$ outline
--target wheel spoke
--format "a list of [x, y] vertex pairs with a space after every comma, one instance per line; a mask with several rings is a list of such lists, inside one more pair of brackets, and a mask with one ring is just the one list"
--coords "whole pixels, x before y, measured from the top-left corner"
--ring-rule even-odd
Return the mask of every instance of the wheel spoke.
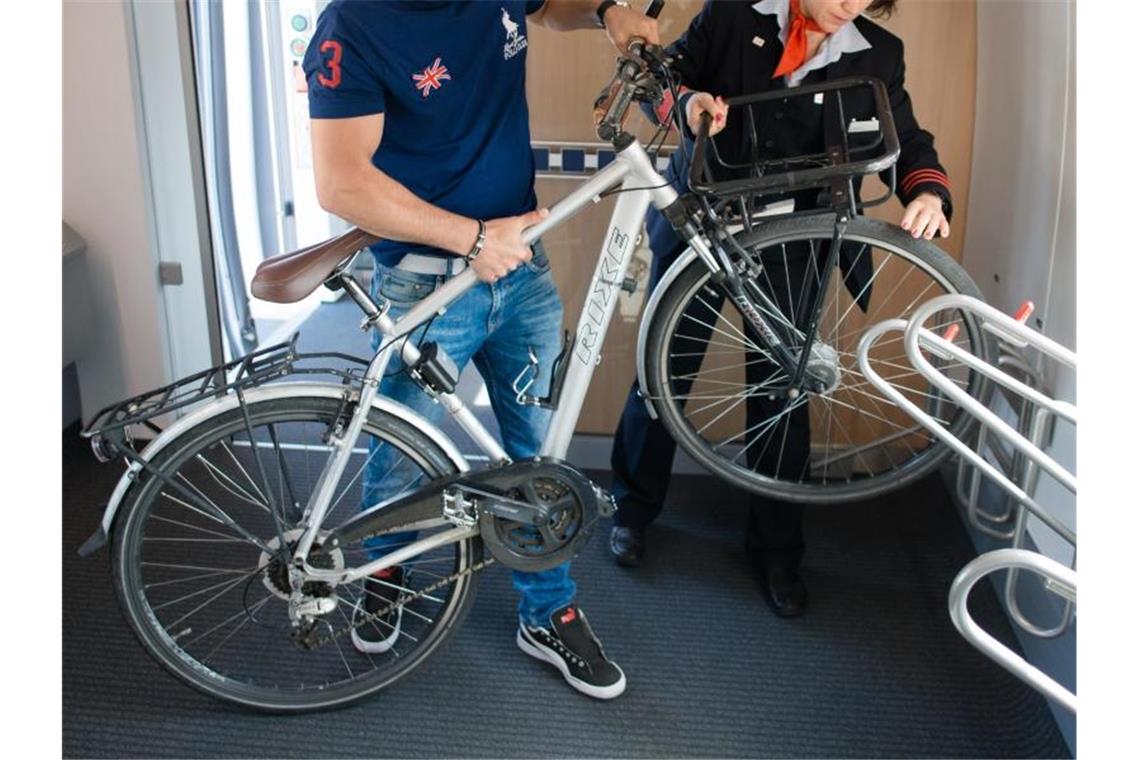
[[204, 609], [233, 589], [239, 584], [245, 582], [251, 574], [250, 574], [228, 581], [223, 589], [191, 610], [167, 625], [168, 628], [172, 628], [197, 613]]
[[[342, 607], [339, 603], [337, 606], [337, 611], [341, 619], [346, 626], [351, 626], [353, 622], [345, 613]], [[361, 652], [371, 665], [373, 670], [377, 669], [376, 663], [372, 656], [372, 654], [368, 652]]]
[[215, 536], [222, 539], [242, 541], [251, 545], [256, 546], [256, 544], [243, 537], [212, 530], [188, 523], [157, 515], [152, 513], [151, 518], [157, 521], [182, 527], [209, 535]]
[[[215, 515], [212, 519], [228, 525], [252, 543], [266, 551], [271, 551], [266, 544], [246, 529], [229, 514], [208, 497], [195, 485], [180, 472], [175, 481], [169, 481], [172, 486], [178, 486], [177, 479], [183, 482], [182, 487], [192, 492], [220, 516]], [[192, 506], [187, 502], [176, 499], [168, 494], [163, 492], [170, 499], [204, 516], [210, 516], [205, 512]]]
[[[736, 344], [742, 347], [754, 350], [763, 355], [768, 355], [765, 351], [746, 337], [742, 340], [731, 334], [699, 320], [686, 313], [683, 317], [703, 326], [727, 338], [736, 342]], [[676, 336], [679, 338], [698, 340], [687, 336]]]
[[[227, 579], [206, 587], [151, 607], [152, 611], [157, 612], [157, 611], [210, 592], [218, 588], [231, 585], [236, 582], [234, 579]], [[236, 579], [238, 581], [247, 580], [249, 576]], [[248, 575], [254, 575], [257, 573], [252, 573]]]
[[236, 627], [220, 641], [199, 661], [205, 665], [221, 646], [222, 646], [248, 623], [271, 599], [276, 598], [273, 594], [269, 593], [250, 608], [241, 610], [183, 645], [185, 649], [237, 618], [241, 618]]
[[[269, 509], [269, 500], [266, 494], [262, 492], [258, 485], [238, 459], [232, 450], [224, 440], [218, 442], [221, 448], [226, 452], [250, 485], [260, 498], [262, 505]], [[256, 457], [256, 442], [251, 438], [248, 446]]]
[[[329, 507], [330, 512], [337, 506], [355, 483], [360, 478], [374, 458], [377, 452], [386, 444], [382, 443], [373, 447], [360, 467]], [[387, 479], [395, 469], [405, 459], [401, 456], [398, 456], [392, 466], [377, 482], [382, 482]]]
[[[259, 499], [250, 494], [225, 473], [221, 468], [214, 464], [204, 454], [200, 454], [195, 458], [205, 466], [212, 479], [220, 485], [225, 490], [239, 499], [264, 510], [268, 511], [268, 506], [264, 498]], [[229, 451], [231, 459], [235, 456]], [[229, 452], [228, 447], [223, 447]]]
[[[683, 380], [690, 379], [695, 380], [701, 377], [701, 373], [705, 372], [709, 373], [726, 371], [764, 363], [771, 363], [766, 359], [762, 358], [758, 358], [753, 360], [727, 366], [710, 368], [706, 370], [702, 369], [688, 374], [675, 376], [675, 380]], [[708, 382], [720, 382], [724, 383], [726, 381], [717, 381], [704, 378]], [[731, 384], [739, 384], [736, 381]]]

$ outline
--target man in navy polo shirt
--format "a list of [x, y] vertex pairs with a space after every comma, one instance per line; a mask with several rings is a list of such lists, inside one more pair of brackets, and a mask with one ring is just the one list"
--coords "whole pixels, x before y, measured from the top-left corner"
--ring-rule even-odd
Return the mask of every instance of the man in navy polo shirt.
[[[430, 324], [430, 336], [461, 368], [471, 359], [485, 380], [507, 453], [516, 460], [536, 455], [550, 418], [549, 410], [517, 404], [511, 386], [533, 350], [545, 370], [537, 385], [549, 385], [549, 369], [560, 347], [561, 305], [540, 243], [531, 248], [522, 243], [521, 232], [547, 213], [537, 208], [525, 89], [527, 20], [559, 31], [603, 27], [620, 52], [636, 36], [658, 44], [656, 22], [614, 0], [566, 0], [490, 2], [367, 2], [334, 0], [322, 14], [305, 57], [317, 191], [322, 208], [384, 239], [372, 248], [377, 262], [372, 291], [391, 302], [394, 319], [467, 266], [472, 267], [481, 282]], [[517, 643], [525, 653], [556, 666], [573, 688], [600, 699], [615, 698], [625, 690], [625, 676], [607, 657], [575, 601], [576, 589], [567, 564], [540, 573], [513, 572], [513, 582], [520, 595]], [[365, 507], [407, 487], [409, 462], [391, 447], [373, 441], [363, 483]], [[380, 392], [435, 420], [441, 411], [396, 364], [382, 382]], [[370, 654], [389, 651], [399, 636], [403, 609], [352, 631], [355, 648]], [[404, 590], [404, 568], [396, 567], [366, 582], [365, 613], [383, 609]], [[369, 547], [378, 557], [403, 536]]]

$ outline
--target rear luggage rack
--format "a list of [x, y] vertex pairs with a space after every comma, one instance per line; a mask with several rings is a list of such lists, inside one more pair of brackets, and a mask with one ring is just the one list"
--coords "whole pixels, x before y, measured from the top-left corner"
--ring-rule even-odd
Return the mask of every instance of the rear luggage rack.
[[[366, 360], [350, 355], [332, 352], [298, 353], [295, 347], [300, 333], [294, 333], [288, 341], [253, 351], [245, 356], [186, 377], [168, 385], [131, 397], [99, 410], [80, 435], [91, 439], [97, 456], [112, 455], [128, 437], [126, 429], [139, 423], [157, 432], [161, 431], [154, 419], [206, 400], [219, 398], [229, 393], [249, 389], [292, 375], [313, 374], [337, 377], [347, 386], [359, 382], [368, 364]], [[329, 366], [330, 359], [349, 366]]]

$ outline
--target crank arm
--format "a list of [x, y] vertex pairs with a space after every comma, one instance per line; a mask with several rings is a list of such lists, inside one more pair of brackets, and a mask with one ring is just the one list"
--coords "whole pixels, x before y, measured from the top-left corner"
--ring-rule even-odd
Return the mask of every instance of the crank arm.
[[504, 495], [483, 490], [461, 483], [456, 488], [465, 496], [474, 496], [479, 498], [478, 507], [481, 512], [488, 512], [502, 518], [515, 522], [534, 525], [541, 525], [549, 521], [550, 514], [549, 506], [542, 504], [536, 505], [508, 498]]

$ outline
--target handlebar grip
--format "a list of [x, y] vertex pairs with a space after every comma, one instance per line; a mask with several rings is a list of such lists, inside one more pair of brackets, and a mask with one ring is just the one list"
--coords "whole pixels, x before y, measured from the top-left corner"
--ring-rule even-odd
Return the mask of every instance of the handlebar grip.
[[708, 180], [703, 178], [707, 170], [705, 154], [712, 120], [711, 115], [706, 111], [702, 111], [699, 117], [699, 128], [696, 137], [689, 172], [689, 188], [695, 192], [708, 190]]
[[651, 0], [644, 11], [644, 15], [656, 19], [662, 11], [664, 4], [664, 0]]

